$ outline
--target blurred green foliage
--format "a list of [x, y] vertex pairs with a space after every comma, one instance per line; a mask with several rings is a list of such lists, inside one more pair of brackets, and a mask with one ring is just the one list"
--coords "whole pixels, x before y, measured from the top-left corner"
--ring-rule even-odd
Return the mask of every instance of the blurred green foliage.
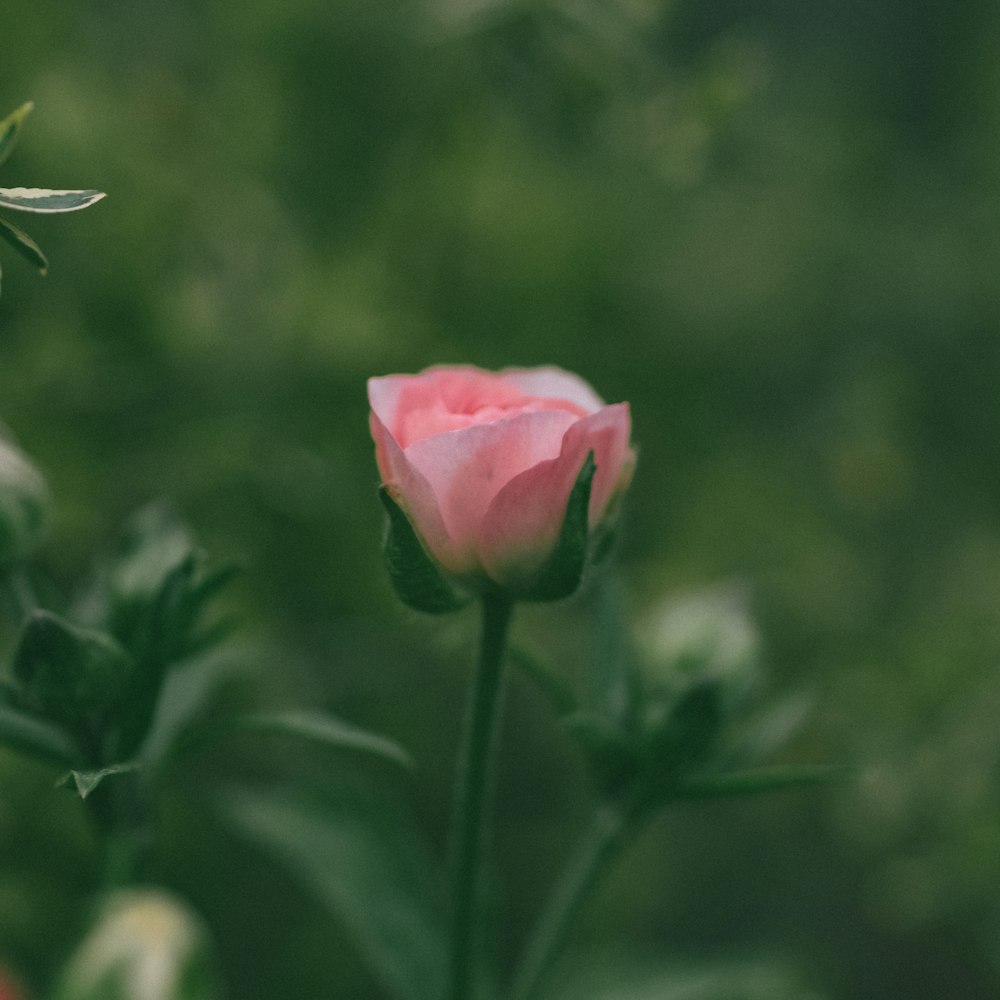
[[[1000, 463], [997, 126], [1000, 122], [1000, 15], [992, 4], [697, 2], [689, 0], [338, 0], [259, 0], [242, 4], [115, 2], [23, 10], [4, 21], [0, 84], [4, 109], [32, 99], [37, 109], [2, 182], [100, 187], [110, 196], [92, 211], [33, 225], [53, 268], [44, 285], [12, 260], [0, 304], [0, 416], [47, 479], [54, 506], [46, 552], [50, 592], [63, 593], [128, 514], [152, 498], [170, 497], [214, 556], [246, 567], [230, 601], [254, 643], [260, 696], [312, 702], [398, 738], [418, 760], [414, 805], [440, 844], [473, 622], [411, 619], [397, 606], [380, 562], [382, 515], [366, 422], [365, 377], [445, 361], [563, 365], [588, 377], [608, 400], [630, 399], [641, 455], [620, 556], [635, 608], [736, 578], [749, 588], [773, 691], [812, 690], [815, 709], [798, 757], [856, 765], [861, 776], [851, 787], [675, 810], [650, 827], [601, 892], [575, 942], [656, 996], [657, 966], [767, 959], [777, 966], [752, 975], [792, 995], [837, 998], [988, 996], [1000, 992]], [[377, 996], [344, 929], [215, 818], [212, 784], [264, 767], [252, 748], [201, 753], [162, 804], [159, 878], [190, 901], [212, 927], [232, 997]], [[49, 774], [11, 754], [0, 757], [0, 953], [40, 986], [77, 939], [97, 870], [76, 802], [52, 792]], [[579, 755], [529, 684], [516, 680], [510, 697], [497, 844], [511, 926], [525, 926], [588, 801]], [[584, 655], [585, 601], [523, 613], [518, 635], [557, 663]], [[317, 765], [288, 756], [285, 779]]]

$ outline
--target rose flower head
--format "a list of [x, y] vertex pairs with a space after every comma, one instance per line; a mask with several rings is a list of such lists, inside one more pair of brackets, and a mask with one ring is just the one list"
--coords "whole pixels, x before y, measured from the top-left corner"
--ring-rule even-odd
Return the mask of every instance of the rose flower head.
[[[412, 375], [393, 375], [369, 379], [370, 422], [390, 525], [386, 555], [395, 585], [405, 601], [424, 610], [443, 611], [462, 602], [458, 595], [495, 590], [516, 599], [542, 600], [565, 596], [577, 586], [591, 541], [608, 524], [632, 475], [636, 455], [630, 444], [629, 404], [606, 405], [582, 378], [555, 367], [509, 368], [494, 373], [470, 366], [441, 366]], [[409, 530], [427, 559], [422, 561]]]

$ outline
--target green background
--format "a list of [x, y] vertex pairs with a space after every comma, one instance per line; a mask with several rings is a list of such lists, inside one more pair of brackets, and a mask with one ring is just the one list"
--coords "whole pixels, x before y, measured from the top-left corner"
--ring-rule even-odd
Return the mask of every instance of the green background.
[[[668, 592], [736, 582], [747, 588], [762, 636], [771, 691], [810, 691], [815, 705], [796, 757], [855, 765], [859, 778], [843, 787], [672, 811], [650, 827], [605, 884], [573, 944], [615, 982], [655, 967], [717, 970], [748, 961], [777, 992], [837, 999], [985, 997], [1000, 993], [1000, 463], [997, 128], [1000, 124], [1000, 15], [991, 3], [785, 2], [266, 0], [222, 4], [114, 0], [24, 8], [2, 20], [1, 111], [32, 99], [37, 107], [0, 179], [3, 186], [100, 187], [108, 199], [76, 216], [19, 218], [50, 256], [44, 281], [6, 251], [0, 321], [0, 416], [47, 476], [55, 504], [45, 559], [53, 593], [66, 590], [134, 508], [157, 496], [171, 499], [211, 554], [244, 567], [229, 599], [261, 692], [322, 707], [395, 736], [418, 758], [413, 807], [441, 850], [473, 619], [422, 620], [398, 607], [379, 563], [382, 517], [367, 425], [365, 378], [440, 362], [562, 365], [588, 378], [608, 401], [630, 400], [641, 456], [620, 551], [622, 581], [637, 612]], [[251, 750], [207, 757], [165, 797], [159, 878], [189, 899], [213, 927], [231, 997], [377, 996], [347, 937], [323, 907], [215, 819], [211, 780], [257, 766]], [[76, 802], [51, 791], [51, 774], [10, 755], [0, 758], [0, 952], [40, 985], [78, 932], [95, 865]], [[508, 705], [498, 850], [512, 948], [588, 801], [579, 757], [526, 683], [516, 678]], [[587, 618], [580, 603], [524, 614], [520, 632], [551, 651]]]

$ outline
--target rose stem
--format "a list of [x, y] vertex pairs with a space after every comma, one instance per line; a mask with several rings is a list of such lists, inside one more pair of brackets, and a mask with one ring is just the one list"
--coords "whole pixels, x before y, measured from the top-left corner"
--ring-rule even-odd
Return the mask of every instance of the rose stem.
[[526, 950], [515, 976], [510, 994], [511, 1000], [535, 1000], [549, 969], [565, 942], [573, 923], [584, 907], [595, 887], [624, 842], [629, 825], [625, 812], [615, 806], [603, 805], [597, 811], [570, 858], [528, 938]]
[[451, 843], [453, 871], [453, 894], [451, 956], [447, 997], [451, 1000], [468, 1000], [471, 996], [475, 954], [480, 863], [484, 839], [484, 817], [493, 783], [500, 711], [505, 642], [513, 605], [506, 597], [492, 594], [484, 596], [482, 604], [482, 641], [479, 661], [466, 714], [466, 726], [456, 775], [454, 812]]

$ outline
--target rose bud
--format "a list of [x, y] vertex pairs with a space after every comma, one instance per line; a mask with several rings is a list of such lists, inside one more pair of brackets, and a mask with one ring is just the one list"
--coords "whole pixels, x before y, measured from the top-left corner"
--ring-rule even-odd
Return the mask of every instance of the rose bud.
[[[370, 423], [391, 526], [386, 553], [394, 583], [405, 601], [422, 610], [438, 611], [457, 606], [468, 592], [500, 591], [515, 599], [542, 600], [565, 596], [577, 586], [589, 543], [609, 522], [634, 470], [628, 403], [606, 405], [582, 378], [554, 367], [510, 368], [494, 373], [469, 366], [435, 366], [415, 375], [393, 375], [369, 379]], [[433, 566], [422, 565], [400, 535], [409, 527]], [[459, 590], [453, 601], [430, 576], [436, 570], [444, 573], [446, 585]]]

